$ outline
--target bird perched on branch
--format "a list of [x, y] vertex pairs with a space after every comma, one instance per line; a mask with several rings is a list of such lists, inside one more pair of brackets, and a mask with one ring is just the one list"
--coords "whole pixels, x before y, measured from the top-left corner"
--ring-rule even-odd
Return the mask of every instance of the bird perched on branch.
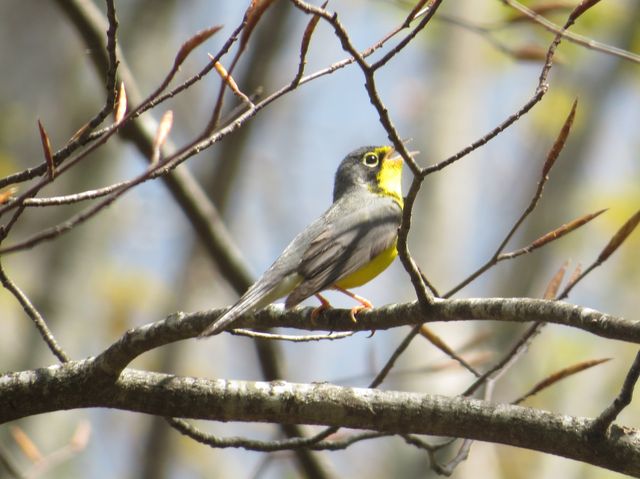
[[215, 335], [226, 329], [242, 315], [256, 311], [278, 299], [286, 296], [285, 308], [290, 309], [314, 294], [321, 300], [321, 306], [314, 311], [314, 317], [322, 310], [330, 307], [329, 302], [319, 294], [324, 290], [335, 289], [348, 295], [360, 303], [350, 311], [353, 321], [360, 310], [372, 308], [371, 303], [347, 290], [368, 282], [388, 267], [397, 255], [396, 247], [398, 230], [401, 222], [403, 203], [401, 187], [401, 176], [403, 161], [390, 146], [369, 146], [357, 149], [346, 156], [340, 164], [335, 176], [333, 203], [327, 211], [296, 236], [264, 274], [247, 290], [237, 302], [201, 333], [201, 337]]

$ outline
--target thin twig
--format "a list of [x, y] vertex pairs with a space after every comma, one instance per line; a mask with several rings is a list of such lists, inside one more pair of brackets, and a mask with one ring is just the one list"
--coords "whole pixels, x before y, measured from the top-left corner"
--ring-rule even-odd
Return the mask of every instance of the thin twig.
[[128, 184], [132, 180], [127, 180], [104, 187], [92, 190], [62, 196], [38, 198], [28, 198], [23, 201], [23, 206], [34, 207], [42, 207], [56, 205], [63, 205], [72, 204], [84, 201], [103, 197], [119, 189]]
[[422, 325], [417, 325], [412, 328], [410, 332], [394, 350], [394, 351], [381, 370], [371, 382], [369, 386], [371, 388], [376, 388], [382, 383], [404, 351], [408, 348], [412, 341], [420, 332]]
[[526, 246], [509, 252], [503, 253], [499, 250], [483, 265], [471, 274], [451, 290], [445, 294], [445, 298], [451, 296], [470, 283], [492, 267], [503, 261], [510, 260], [531, 252], [559, 239], [586, 224], [606, 211], [606, 208], [596, 212], [584, 215], [560, 226], [538, 238]]
[[639, 209], [620, 227], [600, 253], [596, 260], [574, 279], [568, 283], [562, 294], [563, 297], [568, 296], [569, 292], [574, 288], [577, 283], [583, 279], [596, 268], [602, 265], [624, 242], [631, 234], [640, 223], [640, 209]]
[[499, 125], [477, 141], [450, 157], [423, 170], [423, 175], [425, 176], [442, 169], [465, 156], [471, 152], [487, 143], [492, 139], [514, 123], [531, 110], [542, 98], [546, 93], [548, 89], [547, 78], [553, 63], [555, 52], [563, 37], [562, 32], [571, 26], [575, 21], [585, 10], [579, 10], [580, 4], [570, 15], [563, 28], [555, 37], [547, 51], [544, 64], [539, 77], [537, 86], [534, 95], [515, 113], [511, 115]]
[[332, 333], [320, 335], [287, 335], [267, 333], [258, 332], [244, 329], [233, 329], [228, 331], [233, 335], [248, 337], [256, 339], [264, 339], [294, 342], [314, 342], [326, 340], [330, 340], [330, 341], [342, 339], [349, 337], [355, 334], [355, 332], [348, 332]]
[[636, 63], [640, 63], [640, 55], [609, 45], [604, 44], [584, 36], [566, 30], [550, 21], [543, 16], [538, 14], [515, 0], [500, 0], [505, 4], [517, 10], [552, 33], [561, 35], [566, 40], [582, 46], [586, 48], [598, 51], [610, 55], [616, 56]]
[[[474, 441], [470, 439], [464, 439], [455, 456], [445, 464], [441, 464], [435, 460], [435, 450], [431, 455], [431, 467], [439, 474], [450, 476], [461, 463], [467, 460], [472, 444], [473, 446]], [[484, 397], [482, 398], [486, 401], [491, 401], [493, 393], [493, 385], [495, 381], [495, 378], [490, 378], [484, 392]]]
[[437, 473], [443, 475], [448, 476], [452, 475], [455, 469], [463, 462], [467, 460], [472, 444], [473, 446], [474, 441], [470, 439], [464, 439], [458, 451], [454, 457], [449, 461], [445, 464], [440, 464], [436, 462], [432, 462], [432, 466]]
[[[577, 99], [573, 104], [571, 109], [553, 145], [548, 153], [541, 172], [536, 189], [529, 203], [521, 215], [515, 222], [494, 253], [486, 262], [475, 271], [444, 295], [450, 297], [473, 281], [501, 261], [513, 258], [516, 255], [502, 255], [504, 249], [528, 216], [532, 213], [538, 204], [542, 196], [545, 185], [549, 178], [548, 174], [555, 164], [558, 157], [564, 146], [574, 120], [577, 104]], [[529, 251], [523, 250], [518, 254], [524, 254]]]
[[82, 211], [63, 222], [43, 230], [20, 242], [1, 248], [0, 249], [0, 255], [13, 253], [31, 248], [43, 242], [53, 240], [90, 219], [103, 209], [115, 201], [119, 196], [132, 187], [143, 181], [128, 182], [125, 186], [110, 193], [106, 199]]
[[480, 376], [480, 373], [474, 368], [450, 347], [437, 335], [429, 328], [423, 324], [420, 330], [420, 334], [438, 349], [476, 377]]
[[[416, 195], [421, 180], [417, 179], [420, 175], [420, 168], [407, 150], [390, 117], [387, 109], [382, 102], [378, 94], [374, 76], [376, 69], [384, 65], [392, 57], [388, 55], [373, 65], [369, 65], [353, 44], [346, 30], [339, 21], [337, 14], [331, 14], [323, 8], [314, 7], [300, 0], [292, 0], [297, 7], [305, 11], [322, 17], [331, 25], [342, 46], [343, 50], [351, 55], [359, 66], [365, 78], [365, 86], [371, 102], [377, 110], [381, 124], [387, 132], [395, 148], [401, 155], [414, 174], [414, 180], [412, 187]], [[411, 211], [413, 202], [409, 199], [403, 209], [403, 225], [400, 229], [398, 240], [398, 251], [402, 262], [409, 274], [421, 304], [426, 308], [432, 302], [432, 298], [428, 292], [416, 263], [411, 257], [408, 249], [407, 242]], [[434, 0], [431, 4], [428, 12], [419, 23], [389, 54], [397, 55], [419, 31], [423, 29], [432, 18], [440, 4], [442, 0]], [[412, 11], [404, 25], [408, 25], [415, 15]]]
[[[3, 248], [0, 252], [5, 253], [13, 252], [32, 247], [43, 241], [50, 240], [86, 221], [135, 186], [141, 183], [169, 173], [169, 172], [192, 156], [216, 143], [239, 128], [265, 107], [291, 90], [290, 83], [245, 111], [235, 121], [202, 140], [191, 144], [183, 148], [150, 170], [144, 175], [115, 191], [101, 202], [60, 224], [39, 233], [19, 243]], [[142, 107], [138, 107], [127, 114], [124, 120], [117, 125], [113, 125], [106, 135], [76, 157], [66, 162], [58, 172], [60, 174], [69, 169], [95, 149], [103, 144], [130, 118], [134, 117]], [[17, 205], [47, 184], [46, 178], [12, 202], [0, 208], [0, 215], [6, 210]], [[311, 75], [302, 79], [299, 84], [305, 83], [319, 76]], [[226, 44], [214, 58], [218, 59], [226, 50]], [[405, 149], [406, 156], [405, 161], [412, 162], [414, 161]], [[321, 73], [325, 74], [332, 70], [326, 69]]]
[[593, 421], [590, 432], [593, 438], [596, 439], [603, 437], [609, 427], [620, 413], [630, 404], [633, 396], [633, 391], [640, 375], [640, 350], [636, 356], [626, 376], [622, 387], [618, 395], [610, 405]]
[[5, 289], [6, 289], [15, 297], [31, 320], [32, 320], [38, 331], [50, 350], [58, 359], [62, 363], [68, 362], [70, 359], [66, 353], [58, 344], [53, 334], [47, 325], [45, 320], [26, 295], [22, 292], [18, 286], [13, 283], [6, 274], [0, 262], [0, 281]]
[[535, 323], [528, 328], [525, 332], [505, 355], [489, 369], [474, 381], [462, 394], [464, 396], [470, 396], [483, 385], [489, 379], [504, 371], [526, 352], [531, 342], [539, 333], [545, 323]]
[[[158, 88], [135, 108], [131, 110], [123, 120], [122, 124], [139, 116], [144, 112], [173, 97], [185, 90], [201, 79], [213, 69], [215, 62], [211, 61], [198, 73], [164, 95], [159, 95], [166, 83], [166, 78]], [[226, 135], [213, 134], [210, 138], [203, 142], [195, 142], [182, 148], [175, 156], [180, 158], [174, 163], [173, 167], [218, 141]], [[41, 175], [47, 170], [44, 163], [40, 165], [0, 179], [0, 188], [10, 184], [28, 180]], [[235, 120], [241, 122], [238, 126], [253, 117], [257, 112], [293, 89], [290, 83], [273, 93], [250, 111], [246, 111]], [[349, 57], [304, 77], [299, 81], [296, 87], [333, 73], [353, 63], [355, 58]], [[366, 58], [382, 47], [405, 27], [401, 26], [396, 28], [362, 52], [361, 57]], [[226, 53], [237, 39], [244, 26], [240, 24], [221, 48], [213, 60], [217, 61]], [[0, 208], [0, 216], [9, 208], [14, 208], [25, 199], [33, 196], [33, 191], [29, 191]], [[113, 125], [95, 133], [91, 138], [95, 139], [113, 135], [116, 131]], [[57, 160], [57, 156], [63, 153], [57, 151], [53, 158]], [[86, 157], [91, 151], [82, 153], [82, 158]], [[33, 190], [39, 190], [44, 185], [39, 185]], [[57, 173], [65, 172], [67, 168]]]
[[[546, 324], [545, 322], [538, 322], [531, 326], [523, 335], [509, 352], [495, 365], [472, 384], [463, 394], [466, 395], [472, 394], [487, 379], [503, 373], [506, 368], [525, 352], [532, 340]], [[556, 300], [560, 301], [567, 298], [570, 291], [594, 269], [609, 257], [624, 241], [631, 233], [635, 227], [640, 221], [640, 210], [621, 227], [603, 250], [596, 261], [582, 273], [572, 279], [562, 292], [557, 296]], [[602, 419], [600, 424], [604, 424], [607, 419]], [[613, 409], [611, 405], [609, 414], [612, 414]], [[628, 372], [631, 376], [632, 371]]]
[[[422, 169], [419, 174], [414, 177], [404, 209], [403, 226], [400, 231], [399, 240], [399, 250], [401, 258], [405, 257], [403, 263], [407, 269], [414, 284], [424, 285], [421, 274], [419, 282], [414, 282], [414, 275], [418, 270], [409, 257], [406, 257], [401, 253], [406, 252], [406, 236], [409, 231], [403, 231], [405, 219], [410, 220], [410, 212], [421, 185], [422, 180], [426, 175], [443, 168], [465, 156], [472, 151], [486, 143], [510, 126], [542, 99], [548, 88], [546, 81], [553, 62], [555, 51], [562, 38], [561, 35], [556, 35], [547, 52], [546, 60], [539, 77], [538, 85], [532, 98], [519, 110], [479, 140], [448, 159], [431, 167]], [[511, 360], [517, 357], [518, 353], [525, 350], [528, 343], [538, 332], [541, 326], [533, 325], [521, 339], [512, 350], [511, 355], [507, 355], [504, 360], [494, 368], [478, 378], [474, 384], [468, 390], [468, 395], [483, 384], [486, 379], [497, 373], [502, 369], [506, 368]], [[414, 327], [394, 353], [379, 375], [382, 379], [389, 372], [399, 354], [405, 350], [419, 331], [419, 327]], [[566, 22], [565, 28], [571, 25], [576, 19], [575, 13], [579, 7], [577, 7]], [[375, 89], [367, 86], [371, 98], [371, 90], [375, 94]], [[370, 99], [376, 105], [377, 96]], [[383, 124], [390, 134], [395, 130], [389, 131], [388, 125]], [[380, 102], [378, 108], [386, 113]], [[421, 294], [422, 288], [416, 287], [416, 291]], [[383, 117], [381, 113], [381, 122]]]
[[[406, 443], [411, 445], [419, 449], [424, 450], [428, 452], [433, 452], [437, 446], [429, 443], [421, 439], [415, 435], [409, 434], [402, 434], [401, 436]], [[445, 444], [449, 445], [452, 441], [447, 441]]]
[[[298, 85], [304, 73], [304, 72], [308, 50], [312, 36], [321, 17], [317, 14], [312, 16], [307, 25], [303, 34], [300, 48], [298, 70], [291, 84], [294, 87]], [[326, 0], [320, 7], [324, 9], [326, 7], [328, 0]]]
[[[108, 25], [106, 50], [107, 56], [106, 83], [105, 83], [107, 94], [105, 103], [101, 110], [81, 128], [82, 134], [73, 137], [66, 145], [55, 153], [52, 158], [54, 166], [58, 166], [84, 143], [90, 132], [98, 126], [112, 112], [115, 103], [117, 71], [119, 62], [117, 53], [118, 47], [116, 38], [118, 25], [115, 10], [114, 0], [106, 0]], [[0, 179], [0, 188], [12, 184], [21, 183], [42, 175], [47, 171], [47, 164], [43, 163], [36, 167], [27, 169]], [[63, 1], [58, 0], [63, 8], [74, 8], [70, 5], [65, 5]]]
[[[411, 42], [420, 31], [429, 23], [441, 4], [442, 0], [430, 0], [428, 6], [416, 13], [412, 10], [407, 17], [402, 27], [409, 27], [410, 23], [417, 18], [422, 17], [419, 23], [395, 46], [391, 49], [380, 59], [371, 65], [372, 71], [376, 71], [384, 66]], [[423, 4], [426, 2], [419, 2], [419, 4]]]
[[[65, 165], [57, 171], [58, 175], [65, 172], [82, 160], [86, 158], [94, 151], [105, 143], [131, 120], [161, 102], [156, 97], [161, 94], [172, 78], [180, 64], [192, 50], [185, 51], [184, 44], [182, 49], [178, 53], [174, 65], [161, 84], [154, 92], [136, 107], [130, 110], [122, 120], [102, 130], [99, 135], [93, 139], [98, 140], [89, 147], [65, 163]], [[32, 197], [52, 180], [45, 178], [11, 201], [0, 208], [0, 216], [9, 209], [16, 207], [26, 199]], [[46, 163], [38, 167], [30, 169], [0, 180], [0, 187], [4, 185], [24, 181], [43, 174], [46, 170]], [[201, 78], [213, 68], [213, 62], [181, 86], [185, 88]], [[214, 57], [215, 62], [225, 54], [237, 38], [232, 35]], [[54, 164], [58, 165], [69, 156], [66, 149], [62, 152], [57, 152], [54, 156]], [[214, 27], [209, 31], [215, 33], [219, 27]], [[173, 93], [181, 91], [178, 87]], [[115, 11], [112, 16], [115, 20]], [[112, 104], [109, 113], [113, 108]], [[177, 59], [182, 56], [182, 60]]]
[[[169, 425], [183, 434], [203, 444], [216, 448], [241, 448], [254, 451], [267, 452], [271, 452], [285, 450], [293, 450], [302, 448], [321, 449], [331, 449], [331, 445], [328, 443], [323, 444], [322, 441], [337, 431], [338, 427], [331, 427], [326, 429], [320, 433], [310, 437], [288, 438], [290, 439], [266, 441], [254, 440], [241, 437], [222, 438], [202, 432], [185, 421], [181, 419], [173, 418], [165, 418]], [[342, 449], [359, 440], [368, 439], [372, 437], [381, 437], [390, 434], [384, 433], [370, 433], [365, 436], [362, 435], [354, 440], [344, 442], [344, 447], [336, 446], [335, 449]]]
[[[510, 351], [498, 362], [473, 383], [462, 395], [470, 395], [476, 390], [489, 378], [494, 378], [499, 374], [503, 374], [507, 367], [514, 363], [516, 359], [522, 355], [527, 349], [533, 339], [547, 323], [545, 322], [539, 322], [534, 324], [528, 329], [525, 332]], [[640, 221], [640, 210], [635, 215], [630, 218], [617, 232], [600, 254], [597, 260], [587, 269], [576, 277], [571, 279], [565, 288], [556, 298], [557, 302], [567, 298], [571, 289], [587, 276], [595, 267], [599, 265], [611, 255], [624, 241], [632, 232]], [[636, 374], [631, 368], [629, 375]], [[609, 409], [609, 414], [613, 412], [612, 405]], [[601, 424], [605, 423], [607, 419], [601, 419]], [[620, 401], [627, 400], [625, 395]], [[552, 287], [557, 290], [557, 284]]]

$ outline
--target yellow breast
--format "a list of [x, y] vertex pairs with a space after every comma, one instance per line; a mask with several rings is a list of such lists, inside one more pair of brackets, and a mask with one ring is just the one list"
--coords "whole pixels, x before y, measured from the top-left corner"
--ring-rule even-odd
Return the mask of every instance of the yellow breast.
[[374, 258], [369, 262], [357, 270], [336, 282], [336, 285], [344, 289], [348, 289], [363, 285], [373, 279], [388, 267], [396, 257], [398, 253], [396, 247], [396, 242], [394, 242], [392, 246], [388, 248]]

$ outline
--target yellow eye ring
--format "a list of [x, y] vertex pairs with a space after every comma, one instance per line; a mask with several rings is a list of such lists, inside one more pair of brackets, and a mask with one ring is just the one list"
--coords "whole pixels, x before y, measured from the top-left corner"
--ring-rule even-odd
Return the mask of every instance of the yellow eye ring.
[[364, 165], [371, 168], [377, 167], [379, 163], [379, 159], [377, 155], [373, 152], [369, 152], [364, 155], [362, 160]]

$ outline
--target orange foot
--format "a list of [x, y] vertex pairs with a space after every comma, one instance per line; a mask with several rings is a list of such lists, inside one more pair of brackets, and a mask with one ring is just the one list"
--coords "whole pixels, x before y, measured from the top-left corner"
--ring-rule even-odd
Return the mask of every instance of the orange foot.
[[373, 307], [372, 303], [366, 299], [355, 294], [350, 291], [340, 287], [334, 284], [333, 288], [342, 293], [350, 297], [360, 303], [360, 305], [352, 308], [350, 312], [350, 316], [353, 322], [357, 324], [356, 314], [363, 310], [372, 309]]
[[325, 298], [319, 293], [315, 294], [315, 295], [321, 303], [321, 305], [315, 308], [311, 313], [311, 321], [315, 324], [318, 317], [322, 312], [332, 307], [329, 301]]

